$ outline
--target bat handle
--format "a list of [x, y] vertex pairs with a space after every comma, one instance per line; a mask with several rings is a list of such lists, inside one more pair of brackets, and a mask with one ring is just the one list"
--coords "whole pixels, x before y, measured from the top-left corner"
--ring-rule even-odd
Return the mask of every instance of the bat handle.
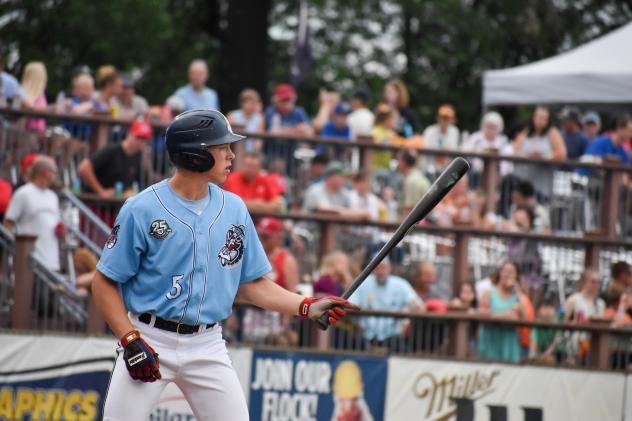
[[343, 307], [340, 305], [335, 304], [324, 312], [316, 321], [318, 325], [321, 330], [327, 330], [330, 325], [328, 311], [336, 307]]
[[316, 321], [318, 325], [321, 330], [325, 331], [328, 329], [329, 325], [329, 316], [327, 312], [326, 310]]

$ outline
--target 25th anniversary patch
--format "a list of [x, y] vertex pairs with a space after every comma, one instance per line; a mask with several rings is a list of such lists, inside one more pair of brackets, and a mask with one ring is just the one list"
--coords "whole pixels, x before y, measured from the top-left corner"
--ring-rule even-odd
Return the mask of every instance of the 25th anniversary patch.
[[172, 231], [172, 230], [166, 221], [161, 219], [158, 219], [151, 222], [149, 234], [156, 239], [160, 240], [164, 240]]

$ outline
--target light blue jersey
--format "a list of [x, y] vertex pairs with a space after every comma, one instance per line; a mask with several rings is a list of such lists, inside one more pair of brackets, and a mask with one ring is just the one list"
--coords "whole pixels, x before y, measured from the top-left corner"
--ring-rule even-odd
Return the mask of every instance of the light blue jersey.
[[255, 280], [270, 272], [272, 268], [260, 243], [253, 223], [245, 205], [239, 197], [209, 183], [210, 202], [199, 216], [187, 209], [165, 180], [127, 200], [121, 209], [97, 267], [102, 274], [120, 284], [120, 290], [127, 310], [133, 313], [149, 312], [165, 319], [193, 325], [213, 323], [225, 319], [230, 313], [239, 284]]
[[[349, 301], [358, 305], [365, 310], [403, 311], [416, 309], [423, 302], [408, 281], [398, 276], [388, 275], [386, 283], [380, 286], [374, 275], [370, 275], [350, 297]], [[384, 340], [389, 337], [402, 334], [403, 320], [387, 317], [363, 317], [358, 321], [362, 328], [365, 338], [370, 339]]]

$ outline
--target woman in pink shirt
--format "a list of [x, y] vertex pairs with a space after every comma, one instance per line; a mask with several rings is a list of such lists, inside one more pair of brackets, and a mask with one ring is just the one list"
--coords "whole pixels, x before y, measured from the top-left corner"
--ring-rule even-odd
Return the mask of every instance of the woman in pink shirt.
[[[47, 83], [47, 72], [43, 62], [29, 62], [24, 69], [22, 77], [22, 87], [24, 95], [23, 101], [26, 107], [36, 110], [47, 110], [47, 101], [45, 95], [45, 91]], [[25, 125], [27, 130], [38, 133], [43, 133], [46, 129], [46, 123], [44, 119], [27, 119]]]

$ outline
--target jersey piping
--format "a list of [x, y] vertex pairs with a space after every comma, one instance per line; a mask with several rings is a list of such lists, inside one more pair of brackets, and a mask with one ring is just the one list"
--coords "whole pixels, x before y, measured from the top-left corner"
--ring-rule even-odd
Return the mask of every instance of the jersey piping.
[[214, 219], [211, 223], [208, 229], [208, 233], [207, 254], [205, 272], [204, 276], [203, 291], [202, 297], [198, 308], [198, 312], [195, 324], [199, 324], [199, 320], [201, 312], [201, 310], [205, 297], [207, 282], [208, 264], [210, 252], [211, 240], [211, 230], [214, 225], [217, 221], [223, 212], [224, 207], [225, 203], [225, 197], [224, 192], [220, 190], [222, 194], [222, 204], [218, 213]]
[[164, 208], [166, 212], [183, 224], [189, 228], [193, 237], [193, 260], [191, 272], [189, 278], [189, 289], [187, 293], [187, 297], [183, 311], [178, 323], [181, 323], [185, 316], [191, 296], [193, 287], [193, 277], [196, 265], [196, 239], [195, 230], [191, 226], [171, 212], [163, 202], [157, 192], [154, 186], [152, 186], [152, 189], [162, 207]]

